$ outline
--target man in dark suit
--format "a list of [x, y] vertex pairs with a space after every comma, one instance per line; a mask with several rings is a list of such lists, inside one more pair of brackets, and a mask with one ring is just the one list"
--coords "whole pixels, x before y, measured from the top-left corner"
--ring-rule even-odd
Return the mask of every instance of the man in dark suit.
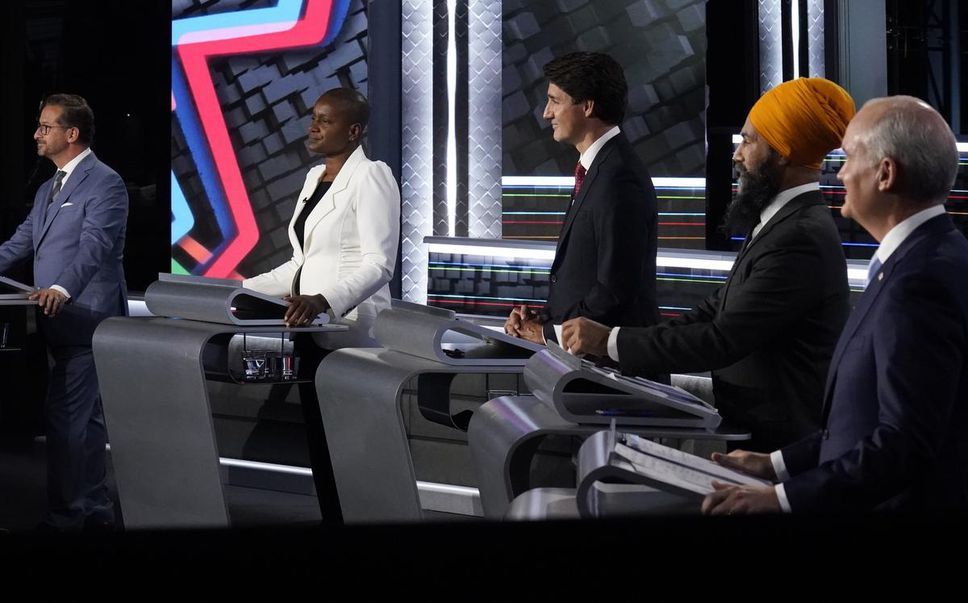
[[48, 509], [43, 526], [59, 530], [106, 527], [113, 523], [113, 507], [105, 484], [106, 436], [91, 345], [94, 330], [103, 318], [126, 314], [127, 305], [122, 260], [128, 205], [126, 187], [116, 172], [98, 160], [90, 149], [94, 133], [94, 115], [84, 99], [76, 95], [56, 94], [44, 100], [34, 137], [38, 154], [51, 160], [58, 169], [54, 177], [38, 189], [31, 212], [9, 240], [0, 246], [0, 273], [32, 257], [36, 290], [30, 297], [37, 301], [42, 312], [39, 324], [52, 360], [48, 393], [45, 403], [48, 470]]
[[911, 97], [891, 97], [868, 102], [848, 127], [843, 146], [847, 159], [838, 173], [848, 192], [841, 213], [859, 223], [881, 243], [871, 263], [868, 287], [849, 318], [835, 350], [824, 396], [824, 430], [770, 455], [735, 451], [727, 456], [713, 455], [719, 463], [783, 482], [775, 486], [732, 488], [721, 485], [704, 502], [703, 511], [714, 514], [766, 511], [822, 511], [964, 509], [968, 504], [968, 269], [968, 243], [945, 212], [944, 204], [955, 178], [959, 157], [955, 138], [941, 116], [924, 102]]
[[608, 356], [620, 363], [623, 374], [712, 371], [713, 389], [718, 410], [731, 425], [751, 431], [752, 440], [743, 444], [753, 450], [771, 451], [818, 429], [824, 380], [834, 345], [849, 312], [846, 266], [837, 229], [819, 190], [819, 167], [825, 154], [838, 146], [855, 106], [847, 93], [833, 82], [817, 78], [803, 78], [782, 84], [767, 93], [754, 105], [742, 130], [742, 140], [733, 158], [740, 175], [739, 194], [727, 211], [727, 226], [747, 236], [725, 285], [691, 311], [675, 319], [653, 327], [612, 329], [583, 318], [564, 323], [564, 345], [574, 353]]
[[627, 105], [627, 85], [621, 68], [613, 58], [601, 53], [578, 52], [562, 56], [545, 65], [544, 72], [549, 82], [544, 118], [550, 121], [556, 141], [574, 146], [580, 153], [573, 196], [559, 237], [555, 258], [551, 268], [548, 301], [541, 314], [525, 306], [514, 309], [505, 324], [507, 333], [539, 343], [559, 340], [556, 331], [565, 320], [578, 316], [585, 316], [608, 325], [646, 326], [658, 322], [655, 287], [656, 226], [657, 214], [655, 191], [648, 173], [619, 129]]

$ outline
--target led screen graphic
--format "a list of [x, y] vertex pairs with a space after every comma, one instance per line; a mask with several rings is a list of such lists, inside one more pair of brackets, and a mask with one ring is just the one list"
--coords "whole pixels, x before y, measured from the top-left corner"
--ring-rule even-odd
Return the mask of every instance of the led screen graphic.
[[312, 104], [320, 94], [331, 87], [350, 86], [366, 94], [366, 17], [360, 0], [279, 0], [275, 2], [173, 2], [172, 35], [172, 231], [172, 273], [228, 278], [246, 277], [278, 265], [292, 254], [285, 231], [307, 169], [320, 159], [309, 156], [303, 145]]

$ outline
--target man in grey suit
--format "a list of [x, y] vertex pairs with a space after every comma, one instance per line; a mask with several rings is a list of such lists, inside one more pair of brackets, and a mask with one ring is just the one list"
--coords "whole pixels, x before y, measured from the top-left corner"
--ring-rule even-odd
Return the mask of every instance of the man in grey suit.
[[113, 525], [113, 505], [106, 488], [105, 453], [106, 435], [92, 350], [92, 335], [99, 322], [107, 317], [127, 314], [126, 287], [122, 263], [128, 205], [127, 191], [120, 175], [97, 159], [90, 148], [94, 133], [94, 114], [84, 99], [77, 95], [57, 94], [45, 98], [34, 136], [38, 155], [51, 159], [58, 171], [38, 189], [31, 212], [9, 240], [0, 246], [0, 274], [32, 257], [36, 290], [30, 297], [39, 303], [39, 325], [49, 350], [51, 365], [48, 393], [45, 405], [48, 469], [48, 509], [42, 526], [59, 530], [106, 527]]

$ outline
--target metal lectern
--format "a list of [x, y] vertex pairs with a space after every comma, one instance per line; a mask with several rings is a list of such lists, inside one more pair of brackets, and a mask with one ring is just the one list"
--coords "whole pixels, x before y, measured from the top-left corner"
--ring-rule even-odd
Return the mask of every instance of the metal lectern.
[[[287, 303], [241, 287], [238, 281], [164, 275], [147, 289], [144, 300], [153, 318], [116, 317], [103, 321], [94, 334], [93, 346], [120, 503], [126, 528], [227, 527], [230, 520], [223, 493], [219, 461], [206, 380], [244, 382], [229, 369], [228, 345], [236, 334], [279, 334], [280, 340], [302, 333], [347, 330], [344, 325], [330, 325], [324, 314], [312, 327], [288, 329], [281, 324]], [[332, 478], [323, 442], [321, 456], [312, 441], [313, 432], [323, 433], [317, 421], [307, 425], [314, 476], [324, 521], [338, 521], [339, 510], [332, 493]], [[299, 384], [304, 407], [317, 405], [312, 384], [313, 366], [304, 366], [291, 382]]]

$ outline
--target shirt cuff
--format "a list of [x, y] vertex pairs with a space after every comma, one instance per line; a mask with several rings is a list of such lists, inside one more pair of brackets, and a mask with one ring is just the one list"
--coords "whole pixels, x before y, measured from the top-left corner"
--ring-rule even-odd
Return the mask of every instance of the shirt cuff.
[[72, 298], [70, 294], [67, 290], [60, 286], [55, 284], [55, 285], [50, 286], [49, 288], [57, 291], [63, 294], [69, 299]]
[[[562, 329], [562, 325], [554, 324], [553, 327], [557, 341], [560, 345], [563, 341]], [[547, 342], [542, 329], [543, 344], [547, 345]]]
[[792, 511], [790, 504], [785, 493], [784, 485], [782, 483], [774, 486], [775, 492], [777, 496], [779, 503], [783, 513], [791, 513]]
[[785, 464], [781, 450], [778, 450], [771, 453], [770, 458], [775, 473], [778, 481], [782, 482], [790, 479], [790, 475], [785, 466]]
[[617, 339], [620, 327], [611, 328], [607, 343], [607, 352], [609, 357], [616, 362], [620, 362], [617, 345]]

